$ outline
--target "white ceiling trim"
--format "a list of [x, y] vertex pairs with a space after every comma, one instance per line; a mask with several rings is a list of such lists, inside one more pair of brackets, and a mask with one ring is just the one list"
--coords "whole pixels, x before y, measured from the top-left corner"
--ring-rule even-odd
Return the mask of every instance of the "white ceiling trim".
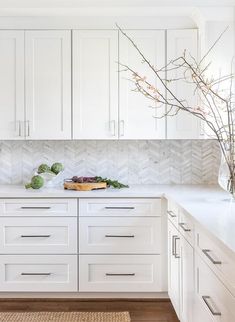
[[71, 8], [94, 7], [139, 7], [167, 7], [171, 6], [198, 7], [206, 7], [204, 6], [216, 7], [235, 6], [234, 0], [0, 0], [0, 8], [10, 9], [23, 8], [27, 9], [32, 8]]

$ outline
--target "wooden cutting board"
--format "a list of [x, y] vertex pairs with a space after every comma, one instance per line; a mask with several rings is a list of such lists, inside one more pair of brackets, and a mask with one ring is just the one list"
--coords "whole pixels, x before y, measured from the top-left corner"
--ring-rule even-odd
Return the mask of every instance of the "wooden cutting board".
[[105, 189], [107, 188], [107, 184], [106, 182], [90, 183], [82, 183], [68, 182], [64, 182], [64, 189], [69, 190], [86, 191], [88, 191], [100, 189]]

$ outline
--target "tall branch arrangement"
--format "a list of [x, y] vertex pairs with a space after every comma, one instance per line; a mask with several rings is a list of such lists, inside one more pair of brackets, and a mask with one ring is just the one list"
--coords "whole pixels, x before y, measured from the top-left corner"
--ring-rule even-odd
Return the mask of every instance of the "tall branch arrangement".
[[[204, 128], [210, 131], [208, 135], [218, 140], [222, 155], [227, 165], [228, 175], [227, 190], [234, 195], [235, 193], [235, 157], [234, 153], [235, 149], [235, 107], [233, 89], [233, 83], [234, 77], [232, 70], [228, 75], [208, 76], [211, 63], [206, 63], [209, 54], [220, 40], [226, 29], [220, 36], [203, 57], [199, 61], [186, 50], [178, 57], [170, 61], [164, 67], [154, 66], [148, 59], [135, 42], [118, 26], [117, 26], [122, 35], [126, 37], [136, 50], [142, 61], [155, 76], [156, 82], [151, 82], [146, 76], [141, 74], [127, 65], [120, 63], [121, 71], [130, 72], [131, 75], [130, 80], [135, 85], [133, 90], [142, 94], [152, 102], [151, 106], [160, 110], [157, 117], [162, 118], [168, 116], [174, 116], [182, 111], [191, 114], [205, 123]], [[195, 105], [191, 105], [184, 97], [179, 97], [174, 91], [172, 85], [176, 82], [183, 82], [191, 85], [191, 95], [197, 97]], [[168, 75], [178, 75], [173, 77], [168, 77]]]

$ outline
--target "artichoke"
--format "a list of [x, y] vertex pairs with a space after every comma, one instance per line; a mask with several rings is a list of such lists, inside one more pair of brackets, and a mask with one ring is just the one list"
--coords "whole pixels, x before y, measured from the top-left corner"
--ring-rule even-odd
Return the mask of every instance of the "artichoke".
[[44, 183], [44, 179], [39, 175], [35, 175], [37, 176], [33, 176], [30, 183], [26, 184], [25, 187], [27, 189], [31, 188], [34, 189], [41, 189], [39, 188], [43, 187]]
[[51, 171], [50, 167], [46, 164], [42, 164], [38, 167], [38, 171], [37, 171], [40, 175], [40, 173], [51, 172]]
[[59, 162], [55, 163], [51, 166], [51, 171], [55, 173], [56, 175], [64, 169], [64, 165], [63, 167], [62, 163], [57, 163]]

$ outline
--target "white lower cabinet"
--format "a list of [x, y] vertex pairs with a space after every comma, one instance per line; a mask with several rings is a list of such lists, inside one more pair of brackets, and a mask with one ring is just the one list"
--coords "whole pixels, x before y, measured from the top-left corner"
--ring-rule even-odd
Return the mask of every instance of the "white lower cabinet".
[[127, 253], [138, 254], [142, 253], [155, 254], [161, 254], [161, 217], [148, 217], [144, 218], [140, 217], [114, 217], [110, 218], [102, 217], [79, 217], [79, 237], [80, 253], [85, 254], [95, 253], [114, 254]]
[[0, 292], [157, 292], [162, 292], [166, 291], [165, 279], [166, 275], [164, 268], [166, 264], [162, 252], [162, 236], [164, 227], [161, 212], [161, 198], [88, 198], [74, 199], [48, 198], [14, 199], [0, 199]]
[[161, 278], [161, 257], [158, 255], [79, 255], [79, 290], [82, 292], [158, 292], [162, 291]]
[[10, 217], [5, 218], [0, 216], [0, 253], [5, 254], [49, 254], [77, 254], [77, 218], [69, 217], [70, 218], [58, 217], [50, 217], [45, 220], [37, 217], [24, 217], [20, 218]]
[[235, 298], [227, 289], [211, 270], [203, 261], [197, 254], [196, 259], [196, 291], [195, 300], [196, 304], [194, 312], [194, 322], [220, 321], [223, 322], [231, 322], [235, 321]]
[[0, 290], [3, 292], [74, 292], [78, 290], [77, 281], [77, 255], [1, 255], [0, 268]]
[[194, 251], [192, 246], [182, 236], [180, 239], [180, 322], [193, 322], [193, 311], [194, 291]]
[[222, 245], [219, 246], [212, 237], [199, 227], [192, 217], [182, 210], [180, 206], [173, 212], [179, 214], [179, 221], [177, 222], [174, 216], [172, 221], [172, 210], [168, 206], [168, 293], [178, 317], [181, 322], [231, 322], [235, 321], [235, 302], [234, 285], [233, 281], [234, 273], [232, 269], [234, 265], [234, 257], [226, 251]]
[[179, 317], [180, 307], [180, 252], [179, 241], [180, 243], [179, 233], [172, 223], [168, 220], [168, 293], [175, 310], [178, 317]]

